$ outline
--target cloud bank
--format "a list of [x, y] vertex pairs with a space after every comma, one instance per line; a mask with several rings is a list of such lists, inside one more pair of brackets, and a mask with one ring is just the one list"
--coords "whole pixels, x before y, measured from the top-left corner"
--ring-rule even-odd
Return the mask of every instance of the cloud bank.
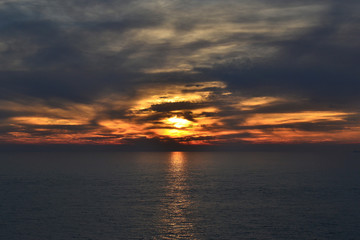
[[164, 0], [136, 1], [81, 1], [9, 0], [0, 2], [0, 143], [33, 143], [134, 144], [149, 141], [173, 141], [184, 144], [225, 144], [241, 142], [254, 143], [311, 143], [315, 142], [358, 143], [360, 138], [359, 110], [360, 98], [359, 63], [360, 53], [359, 2], [350, 0], [342, 1], [231, 1], [168, 1]]

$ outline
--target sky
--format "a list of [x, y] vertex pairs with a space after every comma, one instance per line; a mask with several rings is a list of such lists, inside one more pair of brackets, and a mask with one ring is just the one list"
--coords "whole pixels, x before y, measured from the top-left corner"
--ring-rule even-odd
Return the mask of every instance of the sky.
[[135, 144], [172, 142], [188, 145], [221, 145], [242, 143], [253, 144], [310, 144], [314, 143], [355, 144], [360, 143], [360, 14], [360, 2], [356, 0], [291, 0], [190, 0], [1, 0], [0, 5], [0, 144]]

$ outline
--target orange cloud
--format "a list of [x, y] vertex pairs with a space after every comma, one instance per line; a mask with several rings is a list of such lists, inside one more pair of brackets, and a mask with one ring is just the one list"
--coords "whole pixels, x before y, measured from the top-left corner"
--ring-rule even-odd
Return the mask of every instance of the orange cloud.
[[338, 112], [332, 111], [303, 111], [305, 112], [283, 113], [276, 113], [278, 114], [270, 113], [255, 114], [248, 118], [243, 125], [247, 126], [266, 125], [275, 125], [291, 123], [309, 122], [326, 121], [343, 121], [345, 118], [353, 113]]
[[87, 122], [86, 120], [76, 119], [63, 119], [59, 118], [41, 117], [15, 117], [10, 119], [14, 123], [24, 124], [41, 125], [80, 125], [87, 124]]

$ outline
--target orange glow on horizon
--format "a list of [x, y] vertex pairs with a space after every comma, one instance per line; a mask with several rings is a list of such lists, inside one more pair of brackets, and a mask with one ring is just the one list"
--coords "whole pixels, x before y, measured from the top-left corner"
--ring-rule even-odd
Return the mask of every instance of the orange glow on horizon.
[[[193, 84], [170, 84], [140, 87], [133, 98], [127, 98], [119, 94], [109, 94], [96, 99], [92, 103], [82, 104], [66, 102], [62, 107], [52, 107], [39, 100], [27, 109], [26, 103], [8, 102], [0, 108], [7, 110], [13, 110], [25, 115], [19, 114], [15, 117], [11, 117], [0, 123], [2, 127], [11, 126], [10, 130], [0, 137], [0, 142], [13, 143], [63, 143], [75, 144], [79, 143], [108, 144], [125, 144], [130, 141], [156, 139], [156, 141], [166, 141], [170, 139], [182, 144], [194, 145], [225, 144], [230, 142], [271, 143], [353, 142], [360, 142], [360, 124], [347, 120], [352, 117], [357, 113], [341, 111], [323, 111], [319, 110], [291, 112], [269, 113], [255, 113], [261, 107], [291, 102], [295, 99], [272, 96], [249, 97], [235, 96], [226, 89], [226, 84], [219, 81], [210, 81]], [[331, 130], [316, 130], [316, 123], [326, 127], [328, 122]], [[297, 126], [303, 123], [310, 126], [314, 123], [314, 127], [310, 130], [305, 130]]]
[[341, 143], [339, 142], [348, 143], [360, 143], [360, 127], [356, 127], [347, 129], [324, 133], [325, 132], [312, 132], [300, 130], [285, 129], [279, 128], [274, 128], [271, 132], [267, 132], [256, 130], [249, 131], [254, 134], [254, 138], [243, 138], [243, 140], [248, 141], [254, 143], [285, 143], [289, 144], [294, 143], [313, 143], [332, 142]]

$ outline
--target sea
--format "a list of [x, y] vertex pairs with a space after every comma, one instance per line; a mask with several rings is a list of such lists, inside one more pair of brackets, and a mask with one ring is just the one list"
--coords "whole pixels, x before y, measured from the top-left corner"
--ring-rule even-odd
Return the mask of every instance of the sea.
[[146, 152], [32, 152], [12, 153], [0, 153], [0, 240], [72, 240], [165, 239], [249, 239], [324, 240], [339, 239], [343, 240], [360, 239], [360, 154], [349, 152]]

